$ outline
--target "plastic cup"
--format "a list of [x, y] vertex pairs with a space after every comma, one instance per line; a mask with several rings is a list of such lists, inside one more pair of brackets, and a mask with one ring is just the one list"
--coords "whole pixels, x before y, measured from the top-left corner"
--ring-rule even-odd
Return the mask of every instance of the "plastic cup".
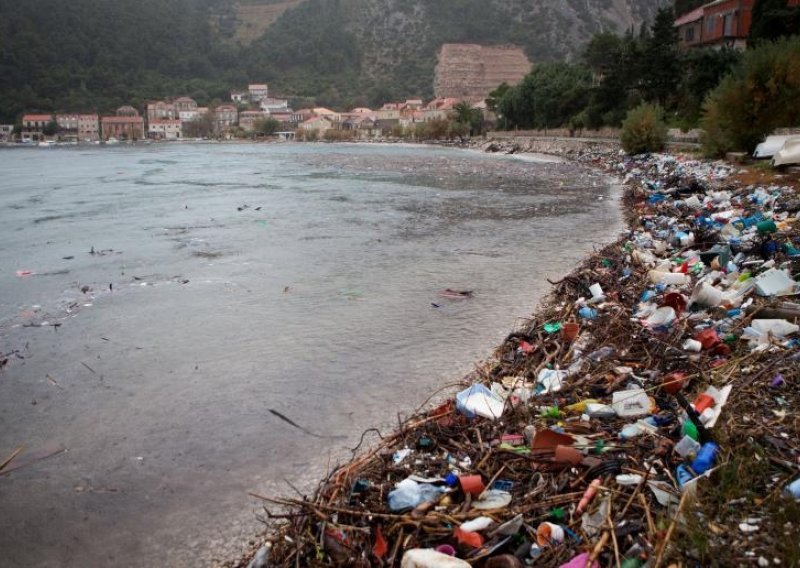
[[580, 324], [573, 322], [567, 322], [563, 324], [562, 331], [562, 337], [569, 341], [574, 341], [578, 336], [580, 332]]
[[604, 294], [601, 286], [599, 283], [595, 283], [589, 287], [590, 293], [591, 293], [593, 298], [600, 298], [604, 296]]
[[485, 486], [480, 475], [470, 475], [468, 476], [460, 476], [459, 479], [462, 491], [466, 494], [470, 494], [474, 496], [478, 496], [485, 490]]
[[558, 463], [568, 463], [574, 466], [580, 464], [584, 457], [582, 453], [579, 449], [573, 447], [562, 445], [558, 445], [555, 450], [555, 461]]
[[696, 353], [702, 351], [702, 343], [696, 340], [692, 339], [688, 339], [682, 344], [683, 349], [687, 351]]
[[695, 288], [692, 295], [692, 303], [708, 307], [716, 307], [720, 305], [724, 298], [724, 293], [716, 287], [712, 286], [705, 282], [700, 282]]

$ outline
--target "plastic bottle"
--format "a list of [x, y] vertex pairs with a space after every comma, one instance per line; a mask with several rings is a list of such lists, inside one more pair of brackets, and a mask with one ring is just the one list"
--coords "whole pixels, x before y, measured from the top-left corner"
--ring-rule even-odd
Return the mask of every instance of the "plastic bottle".
[[699, 439], [699, 434], [696, 425], [689, 419], [685, 419], [682, 424], [682, 434], [691, 438], [696, 441], [700, 440]]
[[676, 477], [678, 481], [679, 486], [682, 487], [687, 483], [693, 479], [693, 476], [686, 466], [682, 465], [682, 464], [677, 467], [676, 472]]
[[712, 468], [715, 462], [719, 447], [715, 442], [706, 442], [701, 448], [692, 464], [692, 468], [699, 476]]

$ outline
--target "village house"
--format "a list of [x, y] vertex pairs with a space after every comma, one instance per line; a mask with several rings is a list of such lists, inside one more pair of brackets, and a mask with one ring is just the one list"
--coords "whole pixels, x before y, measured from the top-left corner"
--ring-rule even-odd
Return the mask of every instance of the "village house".
[[319, 134], [323, 134], [324, 132], [333, 128], [333, 123], [327, 116], [314, 116], [300, 124], [300, 128], [306, 131], [315, 131]]
[[376, 116], [378, 120], [399, 120], [400, 116], [400, 105], [397, 103], [385, 103], [381, 108], [376, 111]]
[[[709, 47], [720, 48], [725, 46], [740, 50], [745, 50], [752, 19], [752, 10], [755, 0], [714, 0], [694, 10], [678, 16], [673, 24], [677, 28], [680, 47], [686, 49], [694, 47]], [[787, 7], [800, 7], [800, 0], [787, 0]]]
[[292, 122], [299, 125], [315, 116], [311, 109], [301, 109], [294, 112], [292, 116]]
[[422, 110], [424, 104], [422, 99], [408, 99], [401, 105], [401, 110], [406, 111], [417, 111]]
[[405, 111], [401, 114], [401, 118], [399, 120], [399, 124], [405, 128], [410, 128], [417, 124], [425, 122], [425, 115], [424, 111], [419, 110], [415, 111]]
[[268, 84], [250, 84], [248, 87], [248, 95], [250, 102], [256, 103], [260, 103], [264, 99], [268, 98]]
[[245, 91], [230, 91], [230, 99], [232, 102], [241, 103], [247, 102], [249, 98], [249, 94]]
[[374, 115], [363, 112], [356, 112], [357, 108], [354, 111], [343, 116], [343, 120], [341, 124], [342, 130], [353, 131], [357, 139], [366, 140], [376, 137], [378, 134], [375, 129], [375, 119]]
[[429, 102], [423, 109], [423, 121], [428, 122], [434, 120], [446, 120], [456, 104], [460, 103], [459, 99], [453, 98], [436, 98]]
[[341, 114], [327, 108], [323, 107], [316, 107], [311, 110], [314, 116], [322, 117], [326, 118], [333, 123], [341, 121]]
[[42, 141], [46, 139], [44, 132], [45, 129], [54, 119], [53, 115], [47, 114], [25, 114], [22, 118], [22, 129], [20, 133], [20, 138], [22, 142], [27, 142]]
[[161, 120], [174, 120], [176, 117], [174, 105], [172, 103], [165, 101], [154, 101], [156, 102], [151, 102], [146, 105], [146, 115], [148, 123]]
[[296, 128], [298, 123], [294, 119], [295, 115], [292, 110], [287, 109], [287, 111], [283, 112], [272, 112], [269, 116], [277, 121], [281, 124], [281, 128]]
[[214, 112], [214, 119], [216, 131], [221, 134], [229, 132], [232, 127], [238, 125], [238, 111], [236, 107], [232, 105], [219, 105]]
[[148, 138], [159, 140], [179, 140], [182, 136], [182, 121], [177, 119], [162, 119], [162, 120], [148, 121]]
[[125, 140], [139, 140], [145, 138], [144, 120], [135, 108], [126, 105], [117, 109], [115, 116], [105, 116], [101, 118], [101, 130], [102, 140], [107, 141], [110, 139]]
[[187, 97], [179, 97], [173, 101], [173, 105], [175, 112], [175, 118], [184, 122], [187, 122], [198, 118], [198, 105], [194, 99]]
[[269, 115], [262, 111], [241, 111], [239, 115], [238, 123], [240, 128], [246, 132], [250, 132], [254, 131], [257, 122], [264, 119]]
[[260, 109], [265, 112], [270, 114], [278, 112], [285, 112], [289, 110], [288, 104], [288, 100], [283, 99], [271, 98], [265, 98], [260, 101]]
[[90, 142], [94, 142], [100, 140], [100, 129], [99, 116], [96, 114], [78, 114], [78, 127], [77, 135], [79, 141]]
[[73, 133], [77, 135], [78, 125], [78, 114], [55, 114], [55, 120], [58, 126], [60, 132], [67, 133]]
[[0, 124], [0, 142], [6, 142], [10, 141], [13, 135], [14, 129], [14, 125], [8, 124]]

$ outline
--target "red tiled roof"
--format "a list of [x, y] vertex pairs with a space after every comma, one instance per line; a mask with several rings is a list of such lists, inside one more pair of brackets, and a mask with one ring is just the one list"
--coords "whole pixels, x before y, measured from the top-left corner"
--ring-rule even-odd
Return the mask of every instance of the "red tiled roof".
[[27, 114], [22, 117], [23, 122], [28, 121], [51, 121], [53, 118], [53, 116], [48, 114]]

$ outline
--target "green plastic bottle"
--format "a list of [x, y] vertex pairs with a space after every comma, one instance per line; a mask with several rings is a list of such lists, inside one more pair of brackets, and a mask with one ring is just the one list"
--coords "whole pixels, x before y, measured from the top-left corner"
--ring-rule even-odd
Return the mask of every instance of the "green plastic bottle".
[[694, 440], [699, 442], [699, 434], [696, 425], [689, 419], [685, 419], [682, 424], [682, 432], [684, 436], [688, 436]]

